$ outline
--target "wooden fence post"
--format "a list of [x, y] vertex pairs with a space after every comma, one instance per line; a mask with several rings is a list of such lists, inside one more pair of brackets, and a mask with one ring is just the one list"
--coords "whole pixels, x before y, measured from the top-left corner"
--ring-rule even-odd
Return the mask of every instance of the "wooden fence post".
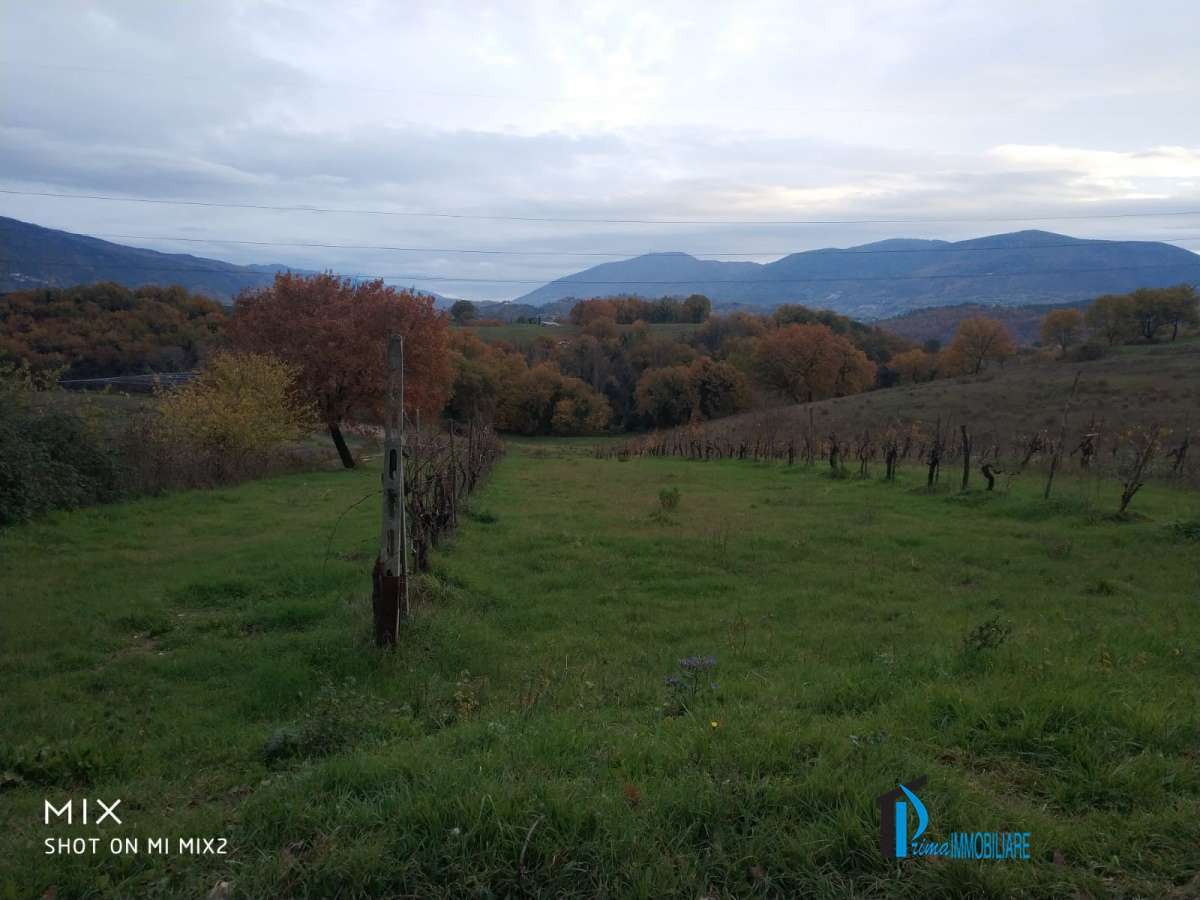
[[405, 484], [404, 351], [402, 337], [390, 336], [387, 351], [388, 379], [384, 429], [382, 492], [383, 497], [379, 555], [373, 575], [373, 607], [375, 640], [378, 647], [396, 644], [400, 620], [408, 615], [408, 533], [407, 512], [404, 494]]

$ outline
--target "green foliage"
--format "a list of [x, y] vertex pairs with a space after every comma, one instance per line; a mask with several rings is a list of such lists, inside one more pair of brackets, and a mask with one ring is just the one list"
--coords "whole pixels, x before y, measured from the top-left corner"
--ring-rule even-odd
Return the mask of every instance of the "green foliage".
[[1005, 643], [1011, 635], [1012, 629], [1010, 624], [1001, 621], [1000, 616], [995, 616], [971, 628], [963, 638], [963, 650], [969, 654], [976, 654], [996, 649]]
[[465, 300], [458, 300], [451, 306], [450, 311], [451, 318], [456, 324], [461, 325], [468, 323], [478, 318], [478, 311], [475, 305], [469, 301]]
[[1187, 520], [1171, 523], [1168, 527], [1173, 536], [1180, 540], [1196, 542], [1200, 542], [1200, 518], [1197, 519]]
[[302, 713], [296, 722], [273, 732], [261, 749], [264, 761], [272, 765], [295, 757], [312, 758], [327, 756], [362, 742], [369, 735], [384, 729], [386, 717], [392, 714], [377, 696], [362, 691], [354, 678], [349, 676], [342, 684], [326, 683], [306, 702]]
[[678, 508], [681, 497], [681, 492], [676, 486], [669, 488], [664, 488], [659, 491], [658, 497], [661, 509], [665, 512], [670, 512], [674, 511]]
[[0, 372], [0, 526], [27, 520], [52, 509], [69, 509], [114, 499], [121, 493], [121, 471], [115, 455], [103, 443], [96, 427], [74, 413], [37, 402], [27, 374], [11, 370]]
[[1200, 303], [1195, 286], [1186, 283], [1175, 286], [1162, 288], [1142, 288], [1125, 295], [1105, 295], [1096, 299], [1086, 312], [1087, 326], [1104, 337], [1111, 346], [1135, 336], [1146, 341], [1154, 341], [1164, 329], [1170, 328], [1172, 341], [1179, 336], [1180, 330], [1200, 325]]
[[13, 744], [0, 744], [0, 792], [6, 788], [20, 786], [75, 789], [91, 786], [115, 768], [115, 761], [92, 745], [82, 741], [40, 742]]

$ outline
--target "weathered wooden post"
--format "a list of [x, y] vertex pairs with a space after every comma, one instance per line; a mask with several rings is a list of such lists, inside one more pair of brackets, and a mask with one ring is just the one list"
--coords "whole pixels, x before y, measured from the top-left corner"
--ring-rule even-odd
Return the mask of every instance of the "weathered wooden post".
[[408, 535], [406, 506], [404, 498], [405, 480], [404, 350], [402, 336], [390, 336], [387, 353], [388, 374], [387, 397], [384, 421], [384, 440], [382, 486], [382, 516], [379, 556], [375, 566], [373, 601], [375, 642], [379, 646], [394, 645], [397, 639], [400, 619], [408, 615]]
[[972, 447], [970, 434], [966, 425], [960, 424], [962, 444], [963, 468], [961, 487], [961, 492], [966, 492], [969, 486], [970, 472], [971, 451]]

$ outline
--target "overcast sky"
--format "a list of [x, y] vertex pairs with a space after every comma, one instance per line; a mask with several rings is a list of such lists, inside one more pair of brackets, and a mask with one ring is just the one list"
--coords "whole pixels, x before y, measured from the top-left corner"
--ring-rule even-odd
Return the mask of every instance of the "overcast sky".
[[[443, 280], [400, 279], [471, 299], [508, 299], [591, 264], [649, 251], [680, 250], [703, 256], [742, 253], [762, 262], [801, 249], [853, 245], [891, 236], [962, 238], [1032, 227], [1087, 237], [1166, 240], [1200, 251], [1200, 215], [1085, 219], [1080, 216], [1200, 210], [1200, 2], [1176, 2], [782, 2], [351, 2], [4, 2], [0, 7], [0, 189], [453, 215], [467, 218], [295, 212], [0, 195], [0, 214], [135, 245], [227, 259]], [[560, 219], [809, 220], [918, 219], [907, 223], [826, 225], [606, 224], [468, 218], [488, 215]], [[416, 252], [235, 244], [233, 240], [435, 248]], [[451, 253], [449, 249], [519, 250], [516, 256]], [[453, 278], [529, 280], [529, 285]]]

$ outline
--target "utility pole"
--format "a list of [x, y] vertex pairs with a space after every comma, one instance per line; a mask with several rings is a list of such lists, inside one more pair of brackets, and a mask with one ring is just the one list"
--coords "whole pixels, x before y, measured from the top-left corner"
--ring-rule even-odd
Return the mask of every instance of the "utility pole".
[[388, 377], [386, 406], [384, 420], [384, 441], [382, 487], [383, 496], [379, 554], [373, 577], [373, 602], [375, 641], [378, 646], [395, 645], [401, 619], [407, 617], [409, 610], [408, 591], [409, 550], [407, 512], [404, 500], [405, 480], [404, 350], [403, 337], [393, 335], [389, 338], [387, 352]]

